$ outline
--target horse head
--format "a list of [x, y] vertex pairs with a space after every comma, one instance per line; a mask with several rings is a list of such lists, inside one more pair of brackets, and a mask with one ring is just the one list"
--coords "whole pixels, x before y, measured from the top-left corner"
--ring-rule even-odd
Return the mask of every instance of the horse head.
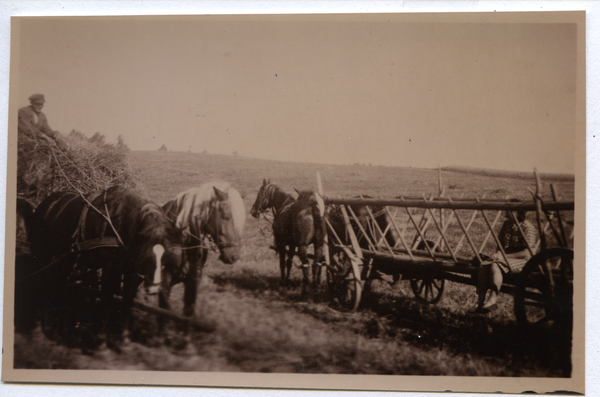
[[183, 230], [174, 226], [167, 218], [162, 210], [156, 204], [148, 203], [141, 208], [139, 216], [139, 226], [137, 235], [129, 251], [135, 254], [135, 271], [143, 278], [145, 290], [149, 294], [155, 294], [159, 292], [162, 280], [162, 270], [166, 268], [170, 269], [178, 267], [182, 259], [181, 243]]
[[255, 201], [251, 209], [251, 214], [254, 218], [258, 218], [260, 214], [266, 211], [271, 205], [267, 187], [270, 186], [270, 179], [263, 179], [263, 184], [260, 188]]
[[242, 199], [235, 199], [240, 195], [232, 196], [236, 191], [233, 189], [228, 190], [232, 195], [213, 186], [215, 196], [213, 200], [208, 218], [203, 224], [206, 232], [211, 235], [220, 252], [219, 259], [226, 264], [233, 264], [241, 257], [241, 236], [245, 219], [245, 212]]

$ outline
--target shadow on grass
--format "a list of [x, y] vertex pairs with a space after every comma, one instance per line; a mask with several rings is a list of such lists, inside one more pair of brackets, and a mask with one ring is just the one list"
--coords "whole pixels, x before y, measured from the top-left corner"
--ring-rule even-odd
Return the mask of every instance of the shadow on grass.
[[364, 330], [365, 335], [372, 338], [381, 337], [398, 338], [400, 329], [402, 340], [418, 345], [442, 349], [460, 354], [471, 354], [490, 358], [508, 360], [510, 365], [532, 369], [534, 374], [539, 371], [539, 376], [569, 377], [571, 373], [571, 323], [552, 322], [522, 326], [512, 323], [503, 323], [495, 321], [493, 315], [486, 315], [466, 313], [460, 315], [449, 310], [432, 305], [422, 304], [414, 299], [404, 297], [394, 298], [378, 293], [370, 293], [362, 303], [362, 308], [374, 311], [377, 324], [367, 323]]
[[480, 356], [507, 368], [505, 376], [515, 376], [515, 372], [533, 376], [556, 377], [569, 377], [571, 372], [571, 341], [570, 328], [560, 324], [548, 323], [524, 327], [494, 319], [494, 313], [488, 315], [460, 313], [433, 305], [421, 304], [413, 298], [391, 295], [384, 292], [371, 291], [364, 293], [361, 305], [356, 312], [334, 311], [324, 284], [307, 296], [301, 295], [302, 281], [297, 279], [284, 286], [278, 277], [266, 277], [250, 270], [245, 270], [240, 274], [225, 274], [214, 276], [212, 281], [221, 286], [229, 286], [248, 291], [257, 296], [264, 296], [265, 291], [270, 298], [300, 304], [299, 310], [325, 322], [334, 322], [369, 339], [395, 340], [400, 344], [406, 343], [426, 349], [440, 349], [454, 354]]
[[329, 297], [327, 293], [326, 283], [322, 281], [319, 285], [315, 286], [311, 285], [306, 294], [302, 293], [302, 279], [293, 279], [285, 282], [279, 277], [271, 277], [255, 272], [250, 269], [243, 269], [241, 273], [225, 273], [212, 276], [212, 281], [217, 285], [222, 287], [229, 286], [250, 292], [257, 297], [266, 294], [271, 295], [275, 294], [284, 300], [294, 302], [298, 302], [310, 300], [318, 303], [329, 302]]

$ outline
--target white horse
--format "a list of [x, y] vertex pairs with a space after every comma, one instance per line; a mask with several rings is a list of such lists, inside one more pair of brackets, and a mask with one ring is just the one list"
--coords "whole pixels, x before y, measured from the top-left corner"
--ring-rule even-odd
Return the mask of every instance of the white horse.
[[246, 219], [246, 210], [240, 193], [227, 182], [209, 182], [197, 187], [180, 193], [172, 200], [166, 203], [163, 208], [167, 216], [174, 222], [177, 227], [184, 229], [182, 245], [183, 250], [182, 261], [179, 267], [175, 269], [164, 269], [163, 286], [160, 296], [159, 303], [161, 307], [169, 309], [168, 299], [171, 287], [180, 282], [184, 282], [184, 315], [190, 316], [194, 315], [197, 288], [202, 276], [202, 270], [207, 258], [209, 246], [207, 240], [213, 241], [220, 251], [219, 259], [226, 264], [233, 264], [241, 257], [241, 239]]

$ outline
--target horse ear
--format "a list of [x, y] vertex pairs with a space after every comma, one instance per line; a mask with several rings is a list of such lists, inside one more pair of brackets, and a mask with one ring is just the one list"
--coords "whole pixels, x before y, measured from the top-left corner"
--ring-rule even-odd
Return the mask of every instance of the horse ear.
[[228, 195], [227, 193], [220, 190], [216, 187], [213, 186], [214, 190], [219, 201], [224, 201], [228, 199]]
[[294, 186], [294, 189], [298, 195], [300, 195], [300, 191], [296, 188]]
[[269, 184], [270, 184], [270, 180], [268, 177], [267, 179], [263, 179], [263, 186], [265, 186]]

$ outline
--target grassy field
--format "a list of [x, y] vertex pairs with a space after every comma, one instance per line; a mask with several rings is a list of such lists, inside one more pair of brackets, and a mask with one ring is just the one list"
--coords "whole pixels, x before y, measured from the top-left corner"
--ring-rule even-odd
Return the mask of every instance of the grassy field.
[[[569, 353], [558, 347], [553, 333], [542, 328], [524, 329], [516, 328], [512, 296], [502, 295], [499, 310], [485, 315], [469, 313], [476, 303], [475, 287], [448, 282], [443, 299], [436, 305], [423, 305], [415, 300], [408, 281], [402, 281], [394, 285], [377, 281], [356, 312], [338, 311], [331, 307], [323, 286], [308, 299], [301, 298], [301, 271], [292, 268], [292, 286], [284, 288], [280, 285], [278, 259], [271, 248], [272, 238], [265, 230], [265, 223], [250, 217], [249, 212], [264, 177], [292, 194], [293, 189], [316, 189], [316, 171], [321, 173], [325, 194], [330, 197], [350, 197], [365, 193], [374, 197], [390, 198], [400, 195], [424, 196], [438, 193], [438, 170], [357, 165], [344, 166], [289, 163], [220, 155], [162, 152], [132, 152], [131, 164], [145, 195], [162, 204], [184, 190], [210, 180], [227, 180], [242, 193], [248, 213], [241, 260], [233, 265], [222, 265], [214, 251], [210, 254], [200, 288], [197, 315], [217, 327], [213, 333], [192, 332], [189, 344], [181, 330], [171, 324], [168, 338], [157, 337], [155, 317], [136, 311], [129, 342], [120, 355], [102, 347], [92, 356], [83, 355], [78, 350], [57, 346], [43, 337], [38, 328], [31, 337], [16, 335], [15, 366], [30, 368], [126, 369], [178, 371], [226, 371], [259, 372], [478, 376], [564, 376], [563, 365]], [[453, 197], [515, 197], [530, 199], [529, 189], [536, 189], [532, 180], [443, 172], [446, 195]], [[182, 287], [177, 285], [172, 292], [173, 307], [180, 312], [182, 308]], [[562, 200], [573, 200], [573, 184], [558, 184]], [[549, 199], [549, 188], [544, 185], [545, 198]], [[140, 297], [155, 305], [153, 297]]]

